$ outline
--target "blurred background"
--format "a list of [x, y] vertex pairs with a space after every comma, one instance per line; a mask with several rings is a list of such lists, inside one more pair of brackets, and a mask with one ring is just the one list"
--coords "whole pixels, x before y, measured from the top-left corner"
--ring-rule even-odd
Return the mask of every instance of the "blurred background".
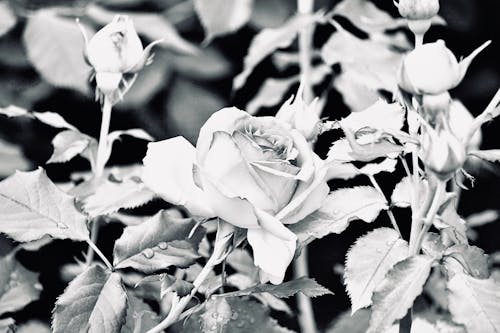
[[[300, 69], [294, 62], [277, 63], [268, 57], [258, 65], [244, 87], [232, 92], [233, 77], [242, 71], [244, 58], [252, 39], [261, 29], [280, 26], [296, 12], [296, 2], [292, 0], [255, 0], [250, 22], [234, 33], [204, 43], [204, 30], [190, 0], [5, 0], [0, 2], [0, 107], [15, 105], [29, 110], [57, 112], [84, 133], [97, 138], [101, 119], [100, 105], [94, 101], [93, 83], [82, 80], [81, 61], [69, 60], [82, 53], [82, 40], [76, 25], [66, 24], [79, 15], [88, 28], [97, 30], [118, 12], [132, 12], [154, 20], [136, 27], [144, 42], [167, 36], [171, 43], [155, 50], [154, 62], [140, 73], [136, 82], [123, 101], [116, 105], [113, 111], [111, 130], [142, 127], [157, 140], [182, 135], [195, 143], [199, 128], [212, 113], [227, 105], [247, 109], [267, 78], [285, 79], [295, 77]], [[474, 60], [464, 81], [452, 92], [475, 116], [481, 112], [500, 85], [500, 47], [498, 43], [500, 2], [496, 0], [442, 0], [440, 14], [448, 24], [444, 26], [433, 26], [426, 36], [426, 42], [444, 38], [448, 47], [458, 56], [467, 55], [486, 40], [493, 40], [492, 44]], [[44, 164], [52, 154], [51, 141], [58, 130], [30, 119], [0, 117], [0, 177], [5, 178], [17, 169], [29, 170], [42, 165], [54, 181], [63, 182], [68, 180], [72, 172], [89, 170], [88, 161], [78, 157], [65, 164]], [[357, 237], [374, 228], [389, 224], [384, 215], [370, 225], [362, 223], [353, 224], [341, 235], [332, 235], [310, 244], [310, 276], [337, 294], [313, 300], [318, 326], [324, 328], [350, 305], [342, 283], [340, 266], [349, 247]], [[40, 280], [44, 287], [42, 299], [31, 304], [13, 317], [20, 322], [33, 317], [48, 322], [55, 299], [65, 288], [59, 269], [63, 263], [74, 261], [85, 249], [84, 245], [63, 241], [57, 241], [34, 253], [20, 253], [18, 257], [30, 269], [41, 272]], [[474, 164], [469, 171], [476, 177], [475, 188], [462, 194], [459, 211], [464, 217], [485, 209], [500, 209], [500, 168], [496, 165]], [[330, 84], [340, 69], [335, 64], [315, 87], [316, 94], [327, 96], [322, 117], [336, 120], [350, 112], [340, 93]], [[125, 137], [115, 145], [109, 165], [140, 163], [146, 152], [146, 141]], [[489, 253], [500, 251], [500, 225], [497, 221], [476, 228], [475, 243]], [[484, 126], [482, 149], [500, 148], [500, 121]], [[108, 224], [100, 234], [99, 245], [110, 255], [113, 240], [120, 236], [122, 226]], [[290, 84], [281, 101], [265, 107], [250, 106], [258, 114], [274, 114], [282, 102], [296, 92], [299, 84]], [[317, 27], [314, 36], [315, 49], [320, 49], [336, 28], [325, 23]], [[68, 21], [43, 24], [31, 18], [54, 8]], [[383, 174], [377, 177], [388, 195], [403, 174]], [[43, 68], [55, 62], [60, 70], [58, 76], [71, 78], [60, 85], [53, 77], [48, 81]], [[319, 154], [324, 157], [331, 143], [340, 133], [328, 133], [321, 138], [316, 147]], [[409, 212], [396, 210], [395, 214], [404, 233], [409, 231]], [[393, 16], [397, 16], [397, 11], [391, 0], [372, 1]], [[282, 314], [275, 314], [281, 323], [292, 329], [298, 329], [295, 319]], [[332, 9], [338, 1], [315, 0], [315, 9]], [[141, 213], [151, 213], [166, 205], [158, 200], [142, 209]], [[335, 188], [362, 182], [356, 180], [350, 182], [336, 181], [329, 184]], [[58, 55], [68, 62], [53, 58], [52, 47], [68, 53]], [[361, 35], [347, 18], [340, 18], [344, 25]], [[0, 242], [0, 255], [9, 244]]]

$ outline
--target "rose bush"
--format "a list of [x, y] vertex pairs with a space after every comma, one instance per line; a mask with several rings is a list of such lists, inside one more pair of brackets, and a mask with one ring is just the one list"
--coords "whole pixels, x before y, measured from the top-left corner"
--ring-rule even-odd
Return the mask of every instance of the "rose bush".
[[183, 138], [179, 137], [149, 144], [144, 163], [143, 179], [146, 185], [171, 204], [182, 205], [194, 215], [205, 217], [218, 217], [237, 227], [247, 229], [247, 238], [253, 250], [255, 265], [260, 268], [260, 279], [277, 284], [282, 282], [285, 272], [295, 253], [297, 237], [285, 225], [298, 222], [321, 206], [329, 191], [326, 181], [326, 169], [323, 162], [313, 151], [303, 135], [289, 124], [274, 117], [255, 117], [235, 108], [225, 108], [212, 115], [200, 130], [196, 148]]

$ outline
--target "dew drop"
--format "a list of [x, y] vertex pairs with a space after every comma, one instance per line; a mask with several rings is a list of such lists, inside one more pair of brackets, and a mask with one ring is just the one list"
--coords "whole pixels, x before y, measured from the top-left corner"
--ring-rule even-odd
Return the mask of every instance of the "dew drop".
[[382, 253], [382, 250], [379, 248], [377, 248], [376, 251], [378, 253]]
[[238, 323], [237, 321], [236, 327], [239, 328], [243, 328], [245, 326], [245, 322], [243, 321], [239, 321]]
[[34, 286], [35, 289], [38, 290], [43, 290], [43, 288], [42, 284], [38, 283], [35, 283]]
[[339, 210], [335, 210], [331, 213], [333, 213], [333, 215], [338, 215], [340, 213]]
[[168, 245], [166, 242], [160, 242], [158, 245], [158, 247], [162, 250], [163, 250], [167, 249]]
[[392, 245], [392, 241], [387, 241], [386, 244], [387, 246], [391, 246]]
[[254, 324], [255, 323], [255, 319], [251, 317], [249, 319], [250, 324]]
[[142, 254], [148, 259], [151, 259], [154, 255], [154, 251], [150, 248], [149, 248], [142, 250]]
[[64, 229], [68, 229], [68, 226], [66, 224], [62, 223], [57, 223], [57, 228]]
[[13, 279], [17, 279], [17, 273], [16, 272], [12, 272], [10, 275], [10, 279], [15, 280]]
[[236, 320], [237, 319], [239, 315], [238, 316], [238, 312], [234, 311], [233, 311], [231, 315], [231, 319], [234, 320]]

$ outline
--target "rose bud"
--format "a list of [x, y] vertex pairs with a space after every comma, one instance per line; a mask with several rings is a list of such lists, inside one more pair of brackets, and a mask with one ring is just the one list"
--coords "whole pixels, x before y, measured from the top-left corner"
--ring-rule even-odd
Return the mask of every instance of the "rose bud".
[[466, 151], [462, 142], [446, 127], [437, 130], [427, 125], [422, 136], [421, 147], [423, 154], [423, 161], [426, 166], [430, 170], [436, 175], [438, 179], [445, 181], [452, 177], [455, 172], [462, 168], [466, 158]]
[[143, 48], [142, 44], [131, 20], [125, 15], [116, 15], [111, 22], [105, 26], [100, 30], [88, 41], [83, 28], [82, 31], [86, 44], [84, 54], [87, 61], [94, 69], [97, 86], [98, 91], [112, 100], [115, 104], [122, 97], [125, 92], [119, 90], [120, 85], [125, 86], [126, 91], [130, 87], [131, 83], [127, 83], [123, 81], [123, 74], [135, 74], [151, 61], [151, 53], [152, 47], [161, 41], [154, 41], [145, 48]]
[[431, 95], [429, 94], [423, 95], [421, 104], [424, 111], [426, 119], [432, 124], [436, 123], [437, 119], [441, 116], [447, 117], [449, 108], [450, 108], [451, 100], [450, 94], [447, 91], [437, 95]]
[[400, 0], [397, 4], [398, 10], [401, 16], [410, 20], [422, 20], [429, 19], [433, 17], [438, 13], [440, 8], [439, 4], [439, 0]]
[[405, 56], [403, 60], [398, 73], [399, 87], [406, 92], [418, 95], [425, 94], [438, 95], [457, 86], [464, 77], [468, 67], [476, 55], [484, 49], [491, 41], [486, 42], [459, 63], [454, 55], [446, 46], [443, 40], [439, 40], [433, 43], [427, 43], [416, 48]]

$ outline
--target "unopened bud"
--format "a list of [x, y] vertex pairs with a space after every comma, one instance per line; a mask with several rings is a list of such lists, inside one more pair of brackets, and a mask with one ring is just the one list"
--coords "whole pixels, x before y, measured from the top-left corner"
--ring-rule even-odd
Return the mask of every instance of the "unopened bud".
[[423, 20], [430, 19], [438, 13], [440, 8], [439, 4], [439, 0], [400, 0], [397, 5], [399, 12], [401, 16], [410, 20]]
[[437, 95], [423, 95], [422, 100], [422, 107], [425, 113], [425, 116], [430, 123], [435, 123], [436, 119], [441, 115], [445, 115], [447, 118], [449, 108], [451, 103], [451, 98], [449, 93], [446, 91], [442, 93]]
[[456, 136], [447, 128], [436, 130], [428, 126], [422, 136], [421, 148], [423, 153], [423, 161], [426, 166], [430, 170], [441, 180], [448, 180], [457, 171], [463, 166], [466, 158], [466, 151], [464, 146]]

